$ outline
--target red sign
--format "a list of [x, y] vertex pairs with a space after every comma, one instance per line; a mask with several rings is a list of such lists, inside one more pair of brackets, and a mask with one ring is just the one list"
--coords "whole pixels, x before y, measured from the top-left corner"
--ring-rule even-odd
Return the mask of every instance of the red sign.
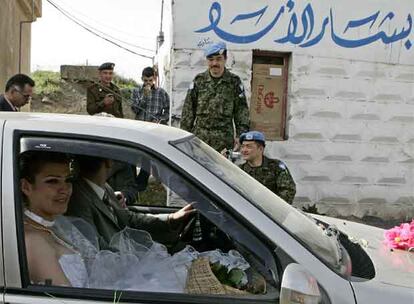
[[274, 92], [271, 91], [267, 93], [264, 98], [264, 102], [267, 108], [273, 108], [274, 104], [279, 103], [279, 97], [275, 96]]

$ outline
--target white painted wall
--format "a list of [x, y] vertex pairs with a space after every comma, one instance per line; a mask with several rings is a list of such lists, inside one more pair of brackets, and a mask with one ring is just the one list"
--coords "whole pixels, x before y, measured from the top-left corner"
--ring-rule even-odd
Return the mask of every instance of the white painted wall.
[[[252, 49], [291, 52], [288, 92], [288, 140], [281, 142], [268, 142], [266, 152], [270, 157], [279, 158], [286, 162], [297, 183], [296, 206], [317, 203], [319, 211], [334, 215], [379, 216], [383, 218], [410, 218], [414, 216], [414, 31], [411, 23], [414, 12], [414, 2], [410, 0], [377, 0], [295, 1], [290, 13], [286, 1], [246, 0], [225, 0], [217, 1], [221, 8], [221, 17], [216, 26], [216, 31], [194, 32], [210, 25], [209, 13], [214, 1], [200, 0], [174, 0], [174, 5], [169, 2], [171, 39], [159, 56], [165, 67], [165, 80], [172, 97], [172, 113], [179, 115], [187, 89], [196, 74], [205, 70], [205, 62], [202, 50], [205, 42], [232, 39], [236, 36], [251, 36], [266, 28], [272, 21], [280, 10], [285, 10], [271, 29], [258, 40], [247, 43], [226, 42], [229, 48], [228, 67], [242, 79], [249, 97], [250, 92]], [[286, 37], [290, 22], [296, 13], [298, 23], [296, 37], [303, 34], [302, 12], [308, 7], [308, 30], [305, 37], [295, 42], [276, 43], [274, 40]], [[328, 21], [324, 37], [312, 47], [301, 47], [319, 34], [326, 17]], [[349, 28], [344, 32], [349, 22], [364, 19], [377, 13], [376, 19], [372, 17], [369, 23]], [[231, 22], [238, 15], [261, 11], [263, 16]], [[347, 39], [348, 43], [337, 43], [332, 36], [331, 23], [338, 38]], [[346, 47], [353, 43], [366, 44], [355, 48]], [[313, 23], [309, 22], [310, 7], [314, 18]], [[215, 9], [212, 16], [214, 22], [218, 15]]]

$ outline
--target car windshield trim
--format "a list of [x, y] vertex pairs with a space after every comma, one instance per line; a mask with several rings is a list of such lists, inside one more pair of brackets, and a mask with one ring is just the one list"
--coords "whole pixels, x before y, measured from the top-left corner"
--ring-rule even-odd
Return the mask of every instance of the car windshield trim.
[[[190, 136], [178, 141], [170, 141], [171, 145], [192, 159], [217, 177], [267, 215], [280, 226], [307, 248], [325, 264], [340, 275], [342, 275], [343, 263], [339, 249], [340, 245], [336, 237], [325, 234], [322, 228], [316, 224], [315, 220], [309, 216], [286, 203], [280, 198], [264, 186], [224, 157], [219, 153], [195, 136]], [[301, 226], [296, 224], [301, 222]]]

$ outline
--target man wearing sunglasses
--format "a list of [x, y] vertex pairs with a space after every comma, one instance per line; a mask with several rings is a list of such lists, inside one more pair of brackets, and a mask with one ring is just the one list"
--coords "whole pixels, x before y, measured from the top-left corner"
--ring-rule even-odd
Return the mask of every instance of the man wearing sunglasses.
[[6, 84], [5, 90], [5, 94], [0, 95], [0, 111], [19, 111], [20, 108], [30, 102], [32, 96], [35, 83], [30, 77], [24, 74], [16, 74], [9, 79]]

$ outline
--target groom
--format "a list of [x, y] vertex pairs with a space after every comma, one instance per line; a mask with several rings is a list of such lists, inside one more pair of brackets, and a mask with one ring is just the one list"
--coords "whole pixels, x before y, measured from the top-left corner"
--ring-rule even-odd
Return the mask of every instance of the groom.
[[73, 191], [66, 215], [80, 217], [96, 227], [98, 233], [106, 243], [100, 245], [105, 246], [109, 244], [113, 235], [120, 231], [127, 226], [132, 228], [144, 230], [148, 231], [154, 240], [163, 243], [176, 239], [178, 233], [178, 229], [182, 223], [195, 210], [189, 205], [186, 206], [174, 213], [166, 214], [145, 214], [137, 213], [121, 207], [116, 197], [113, 189], [106, 183], [111, 171], [113, 160], [81, 155], [76, 158], [79, 166], [79, 177], [73, 184]]

